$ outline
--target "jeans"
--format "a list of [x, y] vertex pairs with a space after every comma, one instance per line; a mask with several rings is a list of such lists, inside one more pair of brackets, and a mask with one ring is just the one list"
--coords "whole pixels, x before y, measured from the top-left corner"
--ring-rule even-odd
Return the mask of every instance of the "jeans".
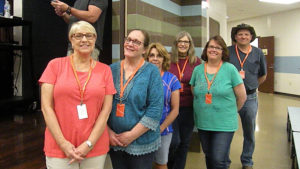
[[147, 154], [141, 155], [132, 155], [127, 153], [123, 151], [117, 151], [111, 150], [110, 152], [110, 156], [113, 168], [114, 169], [152, 169], [152, 164], [154, 160], [154, 156], [155, 152], [152, 152]]
[[193, 133], [194, 123], [193, 108], [191, 107], [180, 107], [178, 117], [174, 121], [172, 125], [173, 127], [173, 135], [169, 151], [168, 169], [184, 169], [186, 162], [187, 154], [192, 134]]
[[247, 95], [247, 99], [244, 105], [240, 111], [239, 112], [242, 124], [244, 139], [243, 146], [243, 150], [240, 158], [243, 166], [251, 166], [253, 165], [252, 156], [254, 151], [255, 145], [255, 134], [256, 118], [258, 107], [257, 93], [253, 93], [253, 94]]
[[210, 131], [200, 130], [199, 128], [198, 132], [203, 151], [205, 154], [206, 163], [207, 169], [227, 169], [227, 160], [229, 159], [228, 154], [229, 156], [230, 147], [234, 133], [235, 132], [226, 132]]

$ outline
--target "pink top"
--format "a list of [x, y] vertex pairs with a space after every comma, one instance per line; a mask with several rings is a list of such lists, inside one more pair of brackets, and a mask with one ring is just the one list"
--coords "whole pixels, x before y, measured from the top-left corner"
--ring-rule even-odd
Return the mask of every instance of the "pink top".
[[[54, 85], [54, 91], [53, 95], [54, 99], [54, 108], [59, 125], [65, 138], [69, 141], [76, 147], [77, 147], [88, 139], [89, 136], [98, 117], [101, 110], [105, 95], [111, 95], [116, 93], [114, 86], [110, 67], [102, 63], [97, 62], [95, 67], [92, 71], [90, 79], [86, 87], [84, 95], [83, 103], [86, 104], [88, 114], [88, 118], [79, 120], [76, 106], [80, 104], [80, 91], [70, 63], [70, 57], [63, 57], [61, 58], [56, 58], [50, 61], [39, 80], [39, 83], [48, 83]], [[61, 158], [66, 158], [64, 153], [57, 144], [49, 130], [46, 127], [44, 149], [46, 156]], [[109, 138], [107, 129], [106, 127], [103, 133], [91, 151], [87, 155], [87, 157], [99, 156], [108, 152], [109, 148]], [[88, 72], [77, 72], [82, 87], [83, 86], [88, 76]]]

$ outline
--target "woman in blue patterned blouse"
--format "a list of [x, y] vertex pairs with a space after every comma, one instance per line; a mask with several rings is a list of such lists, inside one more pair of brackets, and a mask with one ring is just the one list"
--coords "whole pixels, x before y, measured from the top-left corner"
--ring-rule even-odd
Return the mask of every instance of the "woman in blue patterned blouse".
[[125, 39], [124, 44], [124, 54], [125, 58], [120, 62], [115, 63], [111, 65], [113, 79], [117, 92], [114, 96], [113, 101], [112, 111], [108, 121], [111, 148], [110, 155], [112, 162], [113, 169], [151, 169], [155, 153], [158, 149], [161, 143], [160, 134], [160, 126], [159, 124], [163, 108], [163, 87], [159, 71], [155, 65], [145, 62], [143, 56], [145, 53], [149, 44], [149, 36], [144, 30], [132, 30]]
[[158, 67], [160, 71], [164, 89], [164, 105], [162, 117], [160, 121], [161, 142], [161, 146], [157, 152], [156, 151], [154, 162], [155, 160], [155, 169], [167, 169], [168, 156], [169, 152], [170, 143], [171, 143], [173, 129], [172, 128], [172, 123], [178, 115], [179, 111], [179, 103], [180, 95], [179, 90], [181, 87], [180, 83], [176, 76], [167, 71], [170, 66], [170, 56], [167, 51], [162, 44], [158, 43], [152, 43], [149, 47], [146, 54], [146, 60], [154, 64]]

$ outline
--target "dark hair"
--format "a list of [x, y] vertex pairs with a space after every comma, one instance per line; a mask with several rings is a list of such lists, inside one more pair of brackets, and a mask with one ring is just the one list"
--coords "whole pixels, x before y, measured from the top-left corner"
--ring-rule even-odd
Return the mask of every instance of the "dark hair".
[[129, 34], [134, 31], [139, 31], [143, 34], [144, 38], [144, 44], [143, 42], [144, 48], [147, 48], [149, 46], [150, 38], [148, 32], [144, 30], [140, 29], [135, 29], [131, 30], [128, 34]]
[[209, 41], [207, 42], [203, 51], [201, 57], [202, 60], [206, 61], [208, 60], [207, 51], [208, 46], [211, 41], [213, 40], [219, 45], [222, 47], [222, 61], [227, 62], [229, 61], [229, 54], [226, 43], [225, 42], [221, 36], [217, 35], [209, 39]]
[[161, 43], [151, 43], [145, 55], [145, 60], [148, 61], [149, 61], [149, 56], [152, 49], [155, 48], [162, 57], [163, 57], [162, 70], [167, 71], [169, 69], [170, 65], [170, 56], [168, 52], [165, 48]]

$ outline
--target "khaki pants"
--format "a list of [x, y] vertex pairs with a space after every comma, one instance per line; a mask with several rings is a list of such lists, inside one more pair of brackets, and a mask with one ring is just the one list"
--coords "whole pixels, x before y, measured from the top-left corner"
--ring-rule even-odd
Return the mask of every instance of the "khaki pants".
[[73, 163], [69, 165], [68, 162], [71, 160], [67, 158], [62, 158], [46, 157], [46, 163], [47, 169], [103, 169], [104, 167], [106, 156], [107, 154], [103, 155], [94, 157], [87, 158], [82, 161], [79, 163], [77, 162], [73, 162]]

